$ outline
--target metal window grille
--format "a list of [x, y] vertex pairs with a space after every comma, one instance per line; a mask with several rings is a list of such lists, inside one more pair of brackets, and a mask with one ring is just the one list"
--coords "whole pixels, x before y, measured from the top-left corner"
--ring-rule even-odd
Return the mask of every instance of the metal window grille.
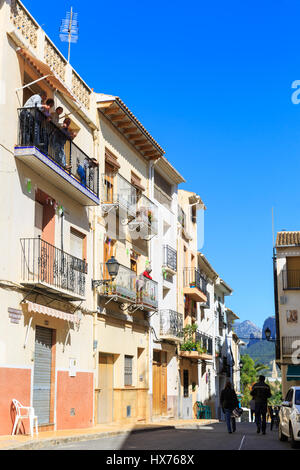
[[125, 355], [125, 359], [124, 378], [124, 385], [127, 386], [131, 386], [132, 384], [133, 363], [133, 358], [134, 357]]

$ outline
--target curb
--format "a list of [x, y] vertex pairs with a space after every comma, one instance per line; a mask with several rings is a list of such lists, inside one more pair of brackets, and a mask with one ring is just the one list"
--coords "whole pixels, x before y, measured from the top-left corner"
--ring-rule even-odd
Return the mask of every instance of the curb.
[[122, 431], [110, 431], [91, 434], [87, 434], [75, 435], [67, 437], [59, 437], [44, 439], [37, 441], [30, 441], [26, 443], [22, 444], [15, 444], [10, 447], [7, 447], [1, 450], [37, 450], [47, 446], [55, 446], [72, 442], [77, 442], [84, 441], [93, 440], [121, 435], [127, 435], [161, 430], [174, 429], [176, 426], [158, 426], [154, 428], [145, 428]]
[[96, 432], [91, 434], [84, 434], [74, 435], [66, 437], [59, 437], [43, 439], [36, 441], [30, 441], [26, 443], [22, 444], [17, 444], [17, 443], [3, 449], [1, 450], [37, 450], [42, 449], [47, 446], [55, 446], [68, 443], [92, 440], [122, 435], [127, 435], [140, 433], [147, 432], [152, 432], [164, 430], [179, 429], [201, 429], [206, 426], [217, 423], [217, 420], [212, 420], [211, 422], [207, 422], [202, 424], [192, 423], [179, 424], [169, 425], [160, 425], [153, 427], [147, 427], [138, 429], [128, 430]]

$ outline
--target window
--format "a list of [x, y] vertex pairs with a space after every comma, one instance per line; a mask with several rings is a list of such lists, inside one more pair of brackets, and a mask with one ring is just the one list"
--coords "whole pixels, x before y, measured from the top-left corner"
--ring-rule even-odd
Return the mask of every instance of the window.
[[167, 182], [155, 169], [154, 171], [154, 184], [167, 195], [170, 197], [172, 197], [172, 185]]
[[85, 235], [81, 233], [76, 231], [75, 229], [71, 228], [70, 233], [70, 254], [75, 257], [82, 260], [86, 259], [85, 248]]
[[138, 260], [139, 256], [135, 251], [131, 250], [130, 255], [130, 269], [136, 273], [137, 275], [137, 270]]
[[187, 370], [183, 370], [183, 382], [184, 396], [186, 399], [189, 395], [189, 371]]
[[133, 361], [133, 356], [131, 356], [125, 355], [124, 377], [124, 385], [127, 386], [132, 386], [132, 379]]

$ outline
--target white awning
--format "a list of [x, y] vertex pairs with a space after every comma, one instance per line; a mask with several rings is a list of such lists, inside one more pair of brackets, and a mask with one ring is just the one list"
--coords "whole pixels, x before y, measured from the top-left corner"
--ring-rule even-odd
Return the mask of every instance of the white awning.
[[28, 312], [39, 313], [49, 316], [57, 318], [68, 321], [68, 322], [77, 323], [79, 322], [79, 319], [77, 315], [72, 314], [68, 313], [39, 304], [34, 303], [29, 301], [24, 302], [27, 306]]

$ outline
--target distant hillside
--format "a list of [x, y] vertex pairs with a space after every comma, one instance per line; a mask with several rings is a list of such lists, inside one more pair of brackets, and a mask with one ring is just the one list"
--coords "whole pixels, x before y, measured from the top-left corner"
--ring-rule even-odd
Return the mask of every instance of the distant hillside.
[[249, 341], [252, 345], [253, 339], [257, 338], [261, 338], [262, 334], [262, 332], [260, 328], [252, 322], [248, 320], [241, 322], [235, 322], [233, 328], [239, 338], [248, 345]]
[[241, 354], [247, 354], [256, 362], [262, 363], [269, 367], [269, 371], [264, 371], [265, 375], [270, 375], [272, 370], [272, 363], [275, 358], [275, 342], [268, 342], [265, 338], [265, 334], [264, 332], [267, 327], [271, 330], [271, 338], [275, 338], [275, 317], [268, 317], [265, 321], [261, 330], [260, 328], [252, 322], [247, 320], [243, 322], [234, 323], [234, 330], [246, 345], [241, 348]]

